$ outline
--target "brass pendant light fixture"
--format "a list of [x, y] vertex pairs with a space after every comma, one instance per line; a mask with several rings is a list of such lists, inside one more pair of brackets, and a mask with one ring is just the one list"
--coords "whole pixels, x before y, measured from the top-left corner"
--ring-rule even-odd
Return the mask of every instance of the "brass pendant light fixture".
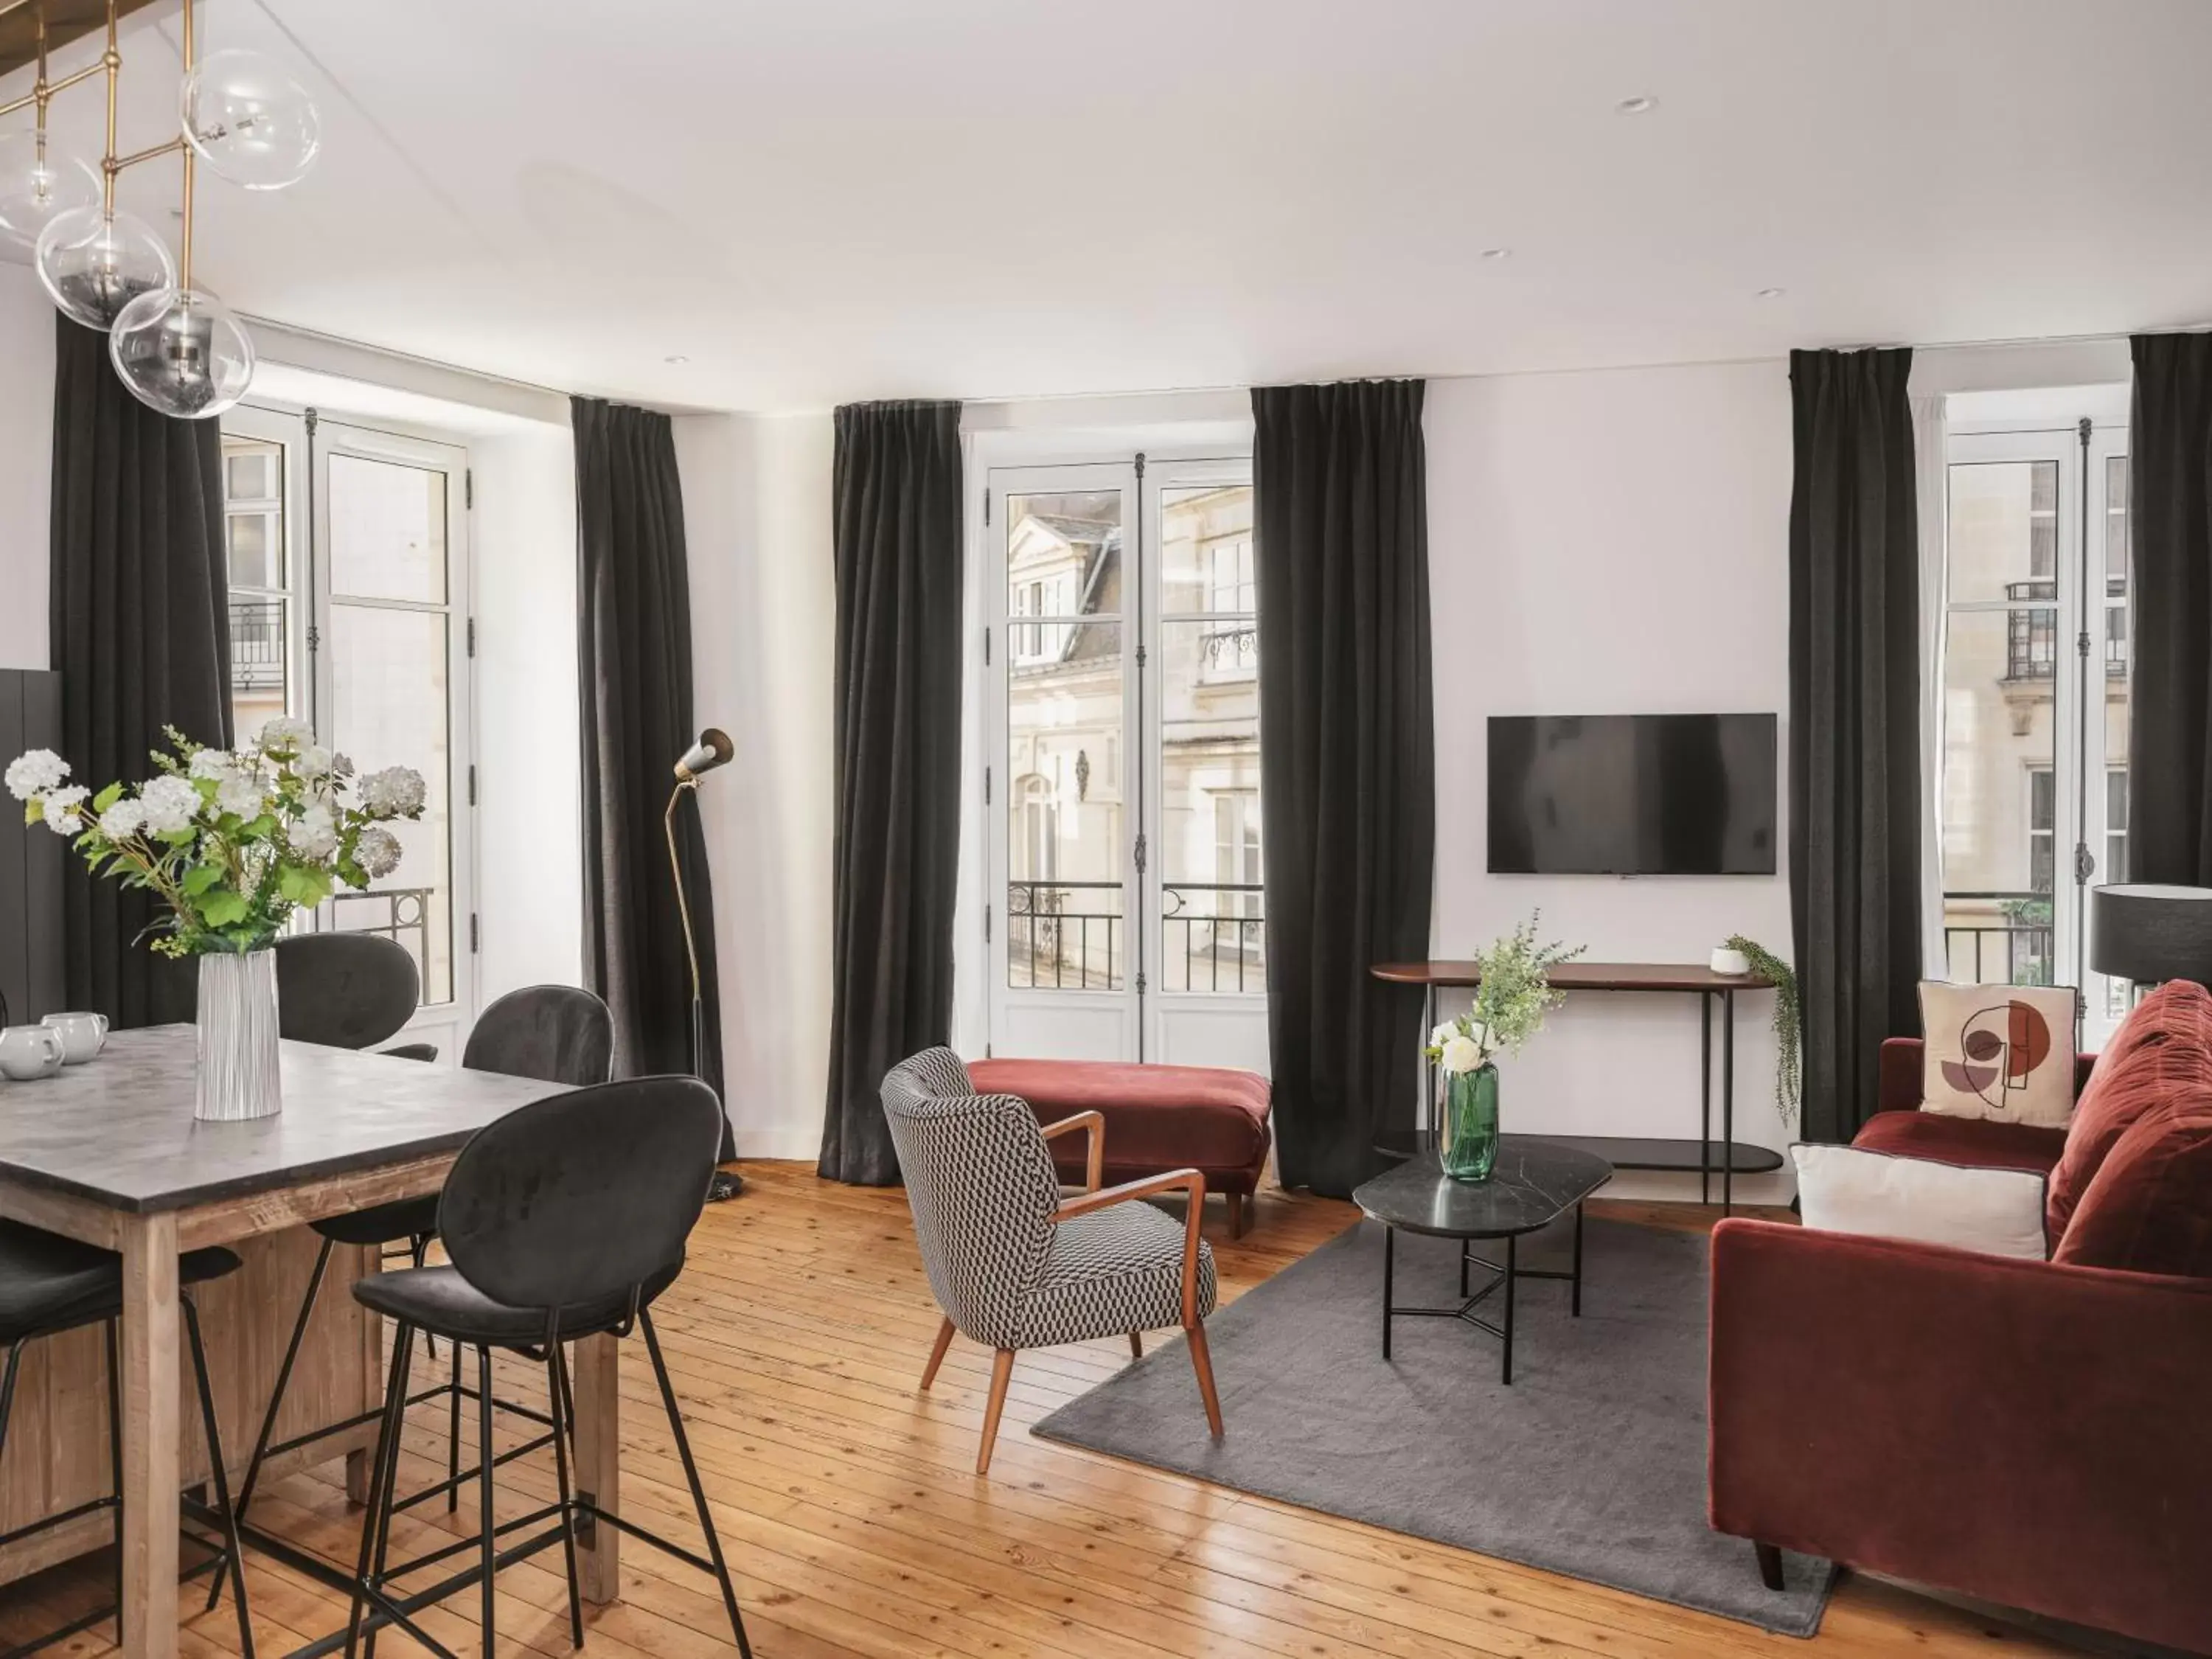
[[[255, 368], [252, 338], [223, 302], [193, 282], [195, 173], [202, 160], [218, 175], [252, 191], [281, 189], [306, 175], [319, 151], [319, 117], [311, 96], [281, 65], [258, 52], [227, 49], [198, 59], [193, 0], [181, 0], [182, 66], [178, 134], [158, 144], [124, 155], [117, 143], [118, 79], [118, 0], [106, 0], [106, 49], [94, 63], [56, 82], [48, 76], [45, 0], [27, 0], [35, 9], [36, 79], [31, 93], [0, 106], [0, 118], [27, 106], [36, 108], [34, 128], [0, 137], [0, 234], [34, 247], [38, 274], [57, 307], [76, 321], [109, 332], [111, 362], [132, 395], [161, 413], [188, 419], [218, 416], [242, 397]], [[175, 259], [154, 227], [115, 206], [115, 180], [126, 169], [173, 153], [181, 158], [181, 227]], [[103, 74], [106, 95], [106, 143], [99, 169], [60, 151], [48, 133], [48, 106], [55, 94]]]

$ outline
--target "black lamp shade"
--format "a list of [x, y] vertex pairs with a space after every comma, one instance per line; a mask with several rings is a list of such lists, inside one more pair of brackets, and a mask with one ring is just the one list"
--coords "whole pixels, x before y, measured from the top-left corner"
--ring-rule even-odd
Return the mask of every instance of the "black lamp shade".
[[2181, 978], [2203, 983], [2212, 981], [2212, 888], [2145, 884], [2105, 885], [2090, 890], [2090, 966], [2098, 973], [2148, 985]]

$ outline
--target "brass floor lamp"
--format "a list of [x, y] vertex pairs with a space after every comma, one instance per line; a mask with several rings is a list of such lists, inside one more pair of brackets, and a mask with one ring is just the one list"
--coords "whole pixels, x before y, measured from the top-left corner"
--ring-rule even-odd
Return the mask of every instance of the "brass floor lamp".
[[[675, 815], [685, 794], [696, 792], [702, 775], [730, 762], [734, 753], [732, 740], [719, 728], [706, 728], [697, 740], [674, 764], [675, 782], [664, 816], [664, 828], [687, 956], [690, 989], [689, 1054], [691, 1075], [703, 1078], [704, 1017], [701, 973], [675, 825]], [[736, 1197], [743, 1189], [742, 1178], [734, 1172], [717, 1170], [709, 1190], [709, 1202]], [[723, 1107], [727, 1121], [726, 1099]]]

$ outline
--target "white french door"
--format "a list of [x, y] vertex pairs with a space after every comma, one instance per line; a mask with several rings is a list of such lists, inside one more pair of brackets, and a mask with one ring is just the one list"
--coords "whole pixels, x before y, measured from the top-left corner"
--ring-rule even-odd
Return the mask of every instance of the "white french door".
[[1260, 783], [1257, 578], [1249, 459], [1131, 457], [1119, 461], [993, 470], [987, 510], [985, 760], [991, 1046], [994, 1053], [1266, 1067], [1266, 936]]
[[374, 932], [399, 942], [417, 962], [422, 1004], [407, 1032], [457, 1055], [475, 1006], [472, 715], [469, 634], [468, 473], [466, 450], [457, 445], [282, 411], [241, 407], [223, 417], [234, 726], [241, 740], [278, 713], [310, 720], [320, 740], [366, 769], [408, 764], [424, 775], [428, 802], [421, 819], [392, 825], [404, 849], [399, 870], [364, 893], [339, 892], [313, 919], [313, 927]]
[[2087, 422], [2048, 430], [1954, 430], [1948, 443], [1941, 775], [1942, 896], [1948, 976], [1958, 981], [2072, 986], [2082, 989], [2084, 1036], [2094, 1046], [2125, 1010], [2130, 988], [2088, 972], [2084, 926], [2088, 887], [2126, 879], [2130, 599], [2126, 428]]

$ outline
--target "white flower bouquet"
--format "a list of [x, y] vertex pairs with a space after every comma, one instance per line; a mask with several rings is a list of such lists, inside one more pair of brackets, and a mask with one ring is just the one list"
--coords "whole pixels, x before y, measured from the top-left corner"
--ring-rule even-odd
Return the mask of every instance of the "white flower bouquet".
[[1541, 1029], [1548, 1012], [1565, 999], [1549, 985], [1548, 972], [1553, 966], [1581, 955], [1585, 946], [1535, 943], [1535, 933], [1540, 913], [1532, 913], [1530, 918], [1477, 957], [1480, 980], [1469, 1012], [1436, 1026], [1425, 1053], [1451, 1077], [1471, 1073], [1491, 1062], [1498, 1053], [1514, 1054]]
[[306, 721], [280, 716], [234, 751], [204, 747], [171, 727], [172, 752], [152, 755], [160, 774], [134, 788], [115, 782], [96, 793], [69, 781], [70, 766], [49, 750], [29, 750], [6, 767], [6, 787], [25, 806], [26, 818], [70, 838], [93, 871], [155, 892], [171, 912], [152, 948], [172, 957], [242, 954], [271, 945], [295, 909], [319, 905], [341, 884], [358, 890], [397, 868], [402, 849], [386, 823], [420, 817], [425, 803], [425, 781], [412, 769], [399, 766], [357, 776], [353, 762], [318, 744]]

